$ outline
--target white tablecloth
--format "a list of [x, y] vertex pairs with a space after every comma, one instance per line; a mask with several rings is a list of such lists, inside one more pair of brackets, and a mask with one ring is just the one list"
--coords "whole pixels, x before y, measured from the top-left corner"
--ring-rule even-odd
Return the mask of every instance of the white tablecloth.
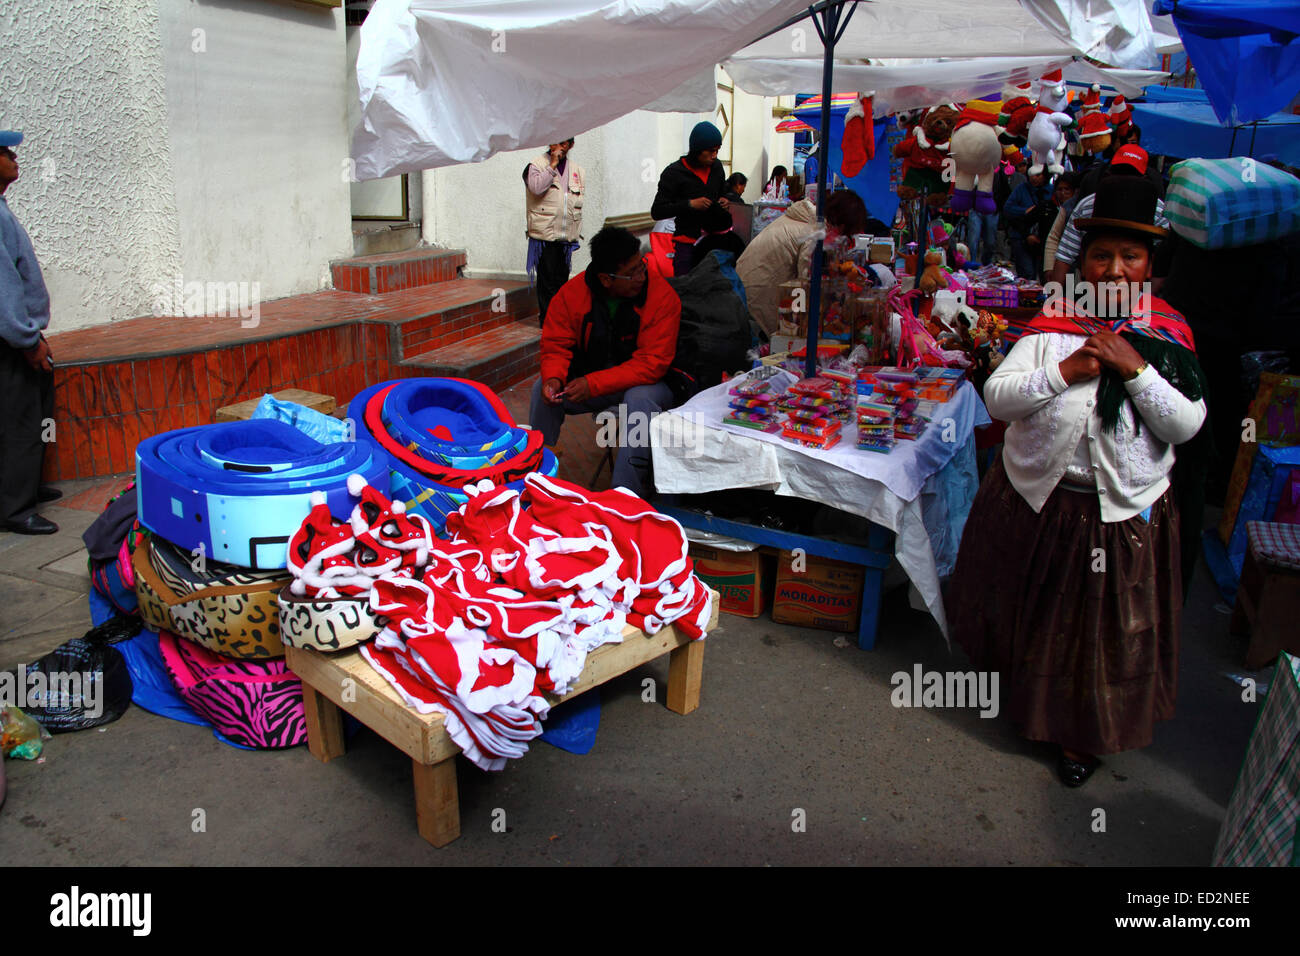
[[[823, 503], [868, 519], [896, 533], [895, 555], [935, 620], [948, 634], [939, 585], [940, 574], [950, 572], [956, 544], [975, 491], [973, 429], [991, 421], [973, 386], [965, 381], [949, 403], [938, 406], [921, 438], [913, 442], [903, 441], [888, 455], [856, 449], [856, 425], [844, 425], [842, 441], [829, 451], [802, 447], [770, 434], [723, 423], [733, 380], [701, 393], [679, 408], [656, 417], [651, 427], [656, 488], [663, 493], [690, 494], [737, 488], [761, 489]], [[784, 371], [773, 383], [779, 390], [795, 380], [793, 374]], [[941, 552], [937, 558], [931, 535]], [[955, 467], [939, 474], [951, 462]]]

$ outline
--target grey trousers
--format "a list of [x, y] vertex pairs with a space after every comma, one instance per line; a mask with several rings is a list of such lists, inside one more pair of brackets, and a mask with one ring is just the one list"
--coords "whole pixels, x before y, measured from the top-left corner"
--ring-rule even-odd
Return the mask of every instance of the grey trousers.
[[620, 444], [613, 467], [612, 486], [624, 487], [642, 497], [654, 490], [650, 480], [651, 457], [649, 435], [649, 417], [671, 406], [672, 390], [662, 382], [630, 388], [623, 392], [600, 396], [580, 404], [567, 401], [560, 405], [552, 405], [542, 398], [542, 379], [533, 386], [529, 424], [542, 432], [546, 445], [554, 448], [566, 415], [595, 414], [609, 409], [619, 415], [616, 432], [613, 425], [602, 427], [598, 435], [610, 433], [628, 439], [626, 447]]

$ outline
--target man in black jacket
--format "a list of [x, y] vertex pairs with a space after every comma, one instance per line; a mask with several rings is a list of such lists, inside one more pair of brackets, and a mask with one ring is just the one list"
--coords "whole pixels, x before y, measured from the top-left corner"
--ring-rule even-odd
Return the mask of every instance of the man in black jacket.
[[675, 219], [673, 274], [679, 276], [688, 273], [695, 262], [694, 245], [701, 234], [701, 223], [704, 212], [716, 203], [726, 207], [727, 201], [721, 198], [724, 186], [724, 169], [717, 156], [722, 140], [722, 134], [713, 123], [705, 121], [694, 126], [689, 139], [688, 154], [666, 167], [661, 174], [655, 199], [651, 208], [651, 215], [655, 220]]

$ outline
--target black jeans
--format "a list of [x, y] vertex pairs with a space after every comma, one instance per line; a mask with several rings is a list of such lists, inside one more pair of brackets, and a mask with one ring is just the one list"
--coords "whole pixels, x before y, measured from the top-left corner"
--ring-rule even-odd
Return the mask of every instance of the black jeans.
[[562, 241], [550, 241], [545, 244], [538, 261], [535, 276], [535, 284], [538, 301], [539, 321], [544, 324], [550, 301], [570, 277], [569, 259], [566, 250], [567, 243]]
[[53, 421], [53, 374], [31, 368], [22, 352], [5, 344], [0, 344], [0, 392], [5, 406], [0, 417], [0, 522], [22, 521], [35, 512], [45, 449], [42, 434], [45, 420]]

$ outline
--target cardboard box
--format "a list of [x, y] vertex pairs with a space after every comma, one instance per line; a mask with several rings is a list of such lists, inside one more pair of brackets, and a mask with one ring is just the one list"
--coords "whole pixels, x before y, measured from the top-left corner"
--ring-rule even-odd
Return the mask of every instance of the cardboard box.
[[801, 570], [796, 571], [792, 552], [782, 551], [778, 558], [775, 593], [772, 609], [773, 622], [845, 632], [856, 632], [859, 628], [862, 593], [865, 580], [865, 569], [858, 565], [808, 555], [802, 558]]
[[753, 619], [762, 615], [768, 606], [770, 575], [766, 573], [764, 557], [758, 548], [747, 552], [736, 552], [704, 546], [691, 542], [688, 552], [693, 561], [695, 573], [720, 594], [720, 611]]

